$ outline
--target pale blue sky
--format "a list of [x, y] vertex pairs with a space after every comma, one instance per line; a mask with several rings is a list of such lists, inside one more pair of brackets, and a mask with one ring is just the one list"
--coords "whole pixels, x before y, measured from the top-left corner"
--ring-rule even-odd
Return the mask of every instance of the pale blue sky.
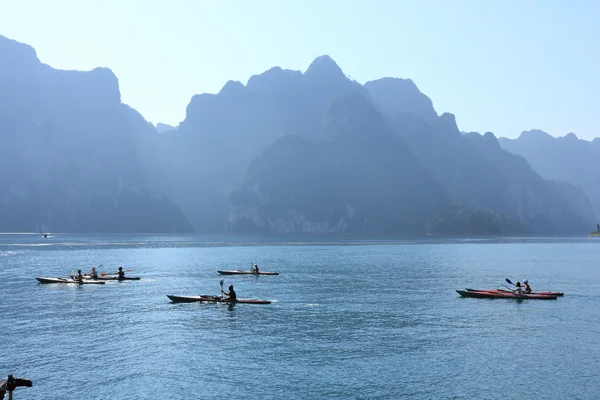
[[328, 53], [350, 77], [362, 83], [385, 76], [410, 78], [431, 98], [438, 113], [447, 111], [455, 114], [461, 131], [492, 131], [498, 136], [516, 137], [522, 130], [540, 128], [558, 137], [572, 131], [584, 139], [600, 136], [597, 120], [600, 107], [600, 1], [479, 0], [431, 1], [374, 0], [368, 1], [336, 0], [253, 0], [239, 1], [215, 0], [0, 0], [0, 34], [34, 46], [41, 60], [56, 68], [85, 70], [100, 66], [110, 67], [119, 78], [122, 100], [138, 110], [150, 121], [177, 124], [185, 118], [185, 109], [193, 94], [218, 92], [227, 80], [234, 79], [246, 83], [249, 77], [273, 66], [304, 71], [315, 57]]

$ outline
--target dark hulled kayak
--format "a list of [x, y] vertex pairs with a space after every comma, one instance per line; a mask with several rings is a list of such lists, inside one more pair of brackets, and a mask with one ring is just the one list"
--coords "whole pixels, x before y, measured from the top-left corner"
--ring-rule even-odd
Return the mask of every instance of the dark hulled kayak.
[[512, 293], [499, 292], [495, 291], [483, 291], [461, 290], [455, 290], [463, 297], [486, 298], [496, 298], [511, 299], [522, 300], [527, 299], [550, 300], [554, 300], [558, 297], [554, 295], [524, 294], [520, 296]]
[[81, 282], [73, 279], [65, 278], [38, 277], [34, 277], [41, 283], [46, 284], [105, 284], [104, 281], [97, 280], [85, 279]]
[[[468, 288], [465, 290], [476, 292], [491, 292], [510, 293], [514, 293], [508, 290], [500, 289], [480, 290], [472, 289]], [[563, 292], [532, 292], [529, 294], [540, 295], [561, 296], [565, 296]]]
[[250, 271], [238, 270], [217, 270], [218, 273], [222, 275], [279, 275], [279, 273], [277, 272], [259, 271], [258, 273]]
[[194, 296], [184, 296], [166, 295], [170, 300], [175, 303], [189, 303], [193, 302], [216, 303], [234, 303], [257, 304], [269, 304], [272, 302], [268, 300], [247, 299], [243, 299], [239, 298], [233, 301], [217, 296], [206, 295]]
[[[99, 276], [95, 279], [104, 281], [109, 280], [139, 280], [142, 278], [140, 277], [134, 277], [126, 276], [120, 279], [116, 276]], [[87, 280], [93, 279], [88, 275], [84, 275], [84, 279]]]

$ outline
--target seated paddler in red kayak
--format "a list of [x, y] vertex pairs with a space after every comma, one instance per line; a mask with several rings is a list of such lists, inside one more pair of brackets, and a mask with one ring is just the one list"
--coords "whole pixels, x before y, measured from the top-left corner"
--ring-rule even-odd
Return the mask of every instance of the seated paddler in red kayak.
[[520, 282], [518, 281], [515, 286], [516, 286], [516, 289], [513, 290], [513, 294], [514, 293], [518, 296], [522, 296], [523, 294], [523, 289]]
[[528, 294], [532, 292], [534, 290], [531, 290], [531, 286], [529, 286], [529, 281], [527, 279], [523, 279], [523, 285], [525, 285], [525, 290], [523, 292], [526, 294]]

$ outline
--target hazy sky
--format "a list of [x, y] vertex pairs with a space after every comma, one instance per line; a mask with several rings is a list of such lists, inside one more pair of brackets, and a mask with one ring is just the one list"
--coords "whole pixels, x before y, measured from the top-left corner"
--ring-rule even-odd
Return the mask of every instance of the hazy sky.
[[273, 66], [304, 71], [315, 57], [328, 53], [351, 78], [361, 83], [386, 76], [410, 78], [431, 98], [438, 113], [447, 111], [455, 114], [460, 129], [466, 131], [492, 131], [498, 136], [515, 137], [523, 130], [539, 128], [559, 137], [571, 131], [583, 138], [600, 137], [597, 113], [600, 108], [600, 1], [475, 0], [469, 1], [377, 0], [363, 1], [341, 0], [212, 0], [0, 0], [0, 34], [34, 46], [41, 60], [55, 68], [88, 70], [98, 66], [110, 67], [119, 79], [123, 102], [137, 109], [150, 121], [177, 124], [185, 118], [185, 109], [193, 94], [219, 91], [227, 80], [239, 80], [245, 84], [249, 77]]

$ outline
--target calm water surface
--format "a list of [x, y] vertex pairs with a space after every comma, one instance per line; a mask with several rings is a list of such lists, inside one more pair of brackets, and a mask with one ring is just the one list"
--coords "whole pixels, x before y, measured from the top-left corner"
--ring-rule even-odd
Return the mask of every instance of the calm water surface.
[[[431, 240], [295, 242], [260, 242], [176, 236], [91, 236], [55, 235], [45, 240], [36, 235], [0, 235], [0, 377], [10, 373], [33, 380], [34, 387], [16, 390], [14, 399], [144, 399], [148, 398], [203, 399], [222, 397], [233, 399], [453, 399], [476, 398], [499, 399], [598, 399], [600, 376], [600, 238], [550, 239]], [[218, 294], [220, 278], [216, 269], [248, 269], [254, 261], [264, 270], [280, 271], [280, 276], [225, 276], [225, 285], [234, 284], [238, 296], [273, 300], [271, 305], [172, 304], [165, 295]], [[567, 293], [557, 301], [514, 301], [459, 298], [455, 288], [501, 288], [506, 277], [514, 281], [528, 278], [534, 290], [559, 290]], [[34, 276], [64, 276], [80, 268], [86, 270], [101, 264], [100, 272], [112, 272], [122, 264], [142, 281], [83, 286], [38, 284]]]

